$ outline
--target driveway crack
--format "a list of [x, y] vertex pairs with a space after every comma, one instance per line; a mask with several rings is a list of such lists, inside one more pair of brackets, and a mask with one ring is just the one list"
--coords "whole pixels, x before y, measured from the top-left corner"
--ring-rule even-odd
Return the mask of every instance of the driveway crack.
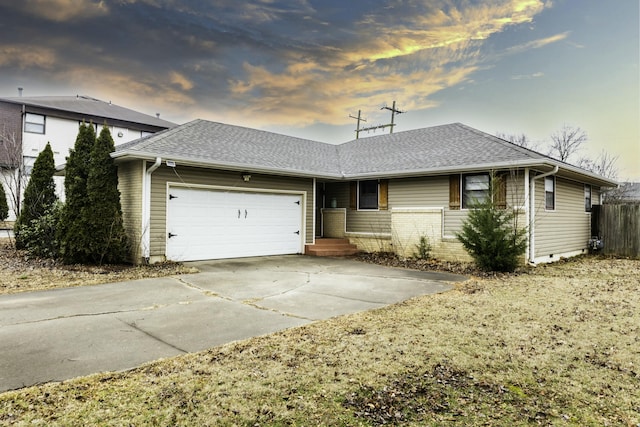
[[57, 320], [66, 319], [85, 317], [89, 317], [107, 315], [127, 313], [139, 311], [141, 310], [137, 308], [130, 310], [122, 310], [110, 311], [91, 313], [78, 313], [70, 315], [66, 315], [48, 318], [18, 322], [4, 325], [0, 325], [1, 326], [11, 326], [33, 324]]
[[132, 328], [159, 342], [160, 342], [184, 354], [190, 353], [188, 351], [178, 347], [162, 339], [143, 329], [137, 326], [135, 322], [130, 323], [118, 318], [118, 320]]
[[179, 277], [174, 278], [183, 285], [193, 290], [197, 291], [206, 296], [215, 297], [221, 298], [229, 301], [233, 301], [233, 299], [224, 296], [212, 291], [207, 290], [187, 281]]

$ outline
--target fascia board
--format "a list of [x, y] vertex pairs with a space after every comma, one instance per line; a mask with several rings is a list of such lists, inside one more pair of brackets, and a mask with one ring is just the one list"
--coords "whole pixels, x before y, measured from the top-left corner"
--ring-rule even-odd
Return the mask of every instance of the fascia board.
[[132, 159], [137, 159], [153, 161], [159, 156], [164, 160], [170, 160], [176, 162], [177, 165], [234, 171], [246, 171], [254, 173], [259, 173], [271, 175], [277, 175], [306, 178], [342, 179], [342, 175], [323, 172], [304, 171], [292, 169], [275, 168], [230, 162], [219, 163], [208, 161], [199, 161], [187, 158], [161, 155], [151, 153], [137, 152], [133, 153], [125, 151], [120, 152], [115, 152], [111, 154], [112, 158], [117, 162]]

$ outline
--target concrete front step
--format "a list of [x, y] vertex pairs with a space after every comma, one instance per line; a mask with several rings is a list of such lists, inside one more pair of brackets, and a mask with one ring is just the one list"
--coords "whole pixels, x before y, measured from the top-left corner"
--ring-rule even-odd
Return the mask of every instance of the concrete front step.
[[321, 239], [316, 239], [316, 244], [307, 246], [305, 252], [307, 255], [314, 256], [342, 256], [353, 255], [359, 252], [356, 245], [350, 244], [348, 239], [323, 238]]

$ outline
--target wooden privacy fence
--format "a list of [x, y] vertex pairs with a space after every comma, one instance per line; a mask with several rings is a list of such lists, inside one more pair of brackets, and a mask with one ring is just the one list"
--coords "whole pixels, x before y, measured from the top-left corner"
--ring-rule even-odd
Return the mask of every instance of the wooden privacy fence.
[[620, 204], [605, 204], [598, 207], [592, 218], [597, 224], [597, 233], [602, 239], [604, 244], [603, 253], [609, 255], [640, 258], [640, 204], [636, 203], [622, 203]]

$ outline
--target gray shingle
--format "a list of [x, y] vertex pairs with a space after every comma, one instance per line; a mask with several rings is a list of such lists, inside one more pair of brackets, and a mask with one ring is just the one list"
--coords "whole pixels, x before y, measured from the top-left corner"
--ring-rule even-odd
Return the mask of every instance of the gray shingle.
[[124, 152], [152, 154], [166, 158], [176, 158], [201, 163], [210, 163], [216, 165], [243, 166], [276, 171], [298, 172], [308, 174], [332, 175], [337, 169], [337, 147], [333, 145], [264, 131], [202, 120], [197, 120], [117, 147], [116, 153]]
[[200, 120], [194, 121], [117, 147], [115, 157], [127, 155], [143, 157], [160, 157], [219, 167], [243, 167], [272, 172], [297, 172], [322, 178], [356, 178], [374, 174], [380, 176], [408, 173], [428, 173], [438, 171], [451, 171], [476, 166], [480, 169], [510, 163], [545, 161], [547, 157], [459, 123], [445, 125], [355, 140], [339, 145], [334, 145], [242, 127]]
[[387, 173], [407, 171], [453, 169], [477, 165], [480, 166], [546, 158], [538, 153], [524, 149], [516, 145], [459, 123], [450, 124], [355, 140], [346, 143], [340, 146], [339, 155], [347, 166], [346, 175], [355, 175], [380, 172]]
[[84, 96], [43, 96], [41, 97], [18, 97], [0, 98], [0, 101], [22, 104], [29, 106], [74, 113], [89, 116], [117, 120], [134, 123], [138, 123], [161, 128], [168, 128], [173, 127], [177, 124], [156, 117], [110, 103], [93, 98]]

